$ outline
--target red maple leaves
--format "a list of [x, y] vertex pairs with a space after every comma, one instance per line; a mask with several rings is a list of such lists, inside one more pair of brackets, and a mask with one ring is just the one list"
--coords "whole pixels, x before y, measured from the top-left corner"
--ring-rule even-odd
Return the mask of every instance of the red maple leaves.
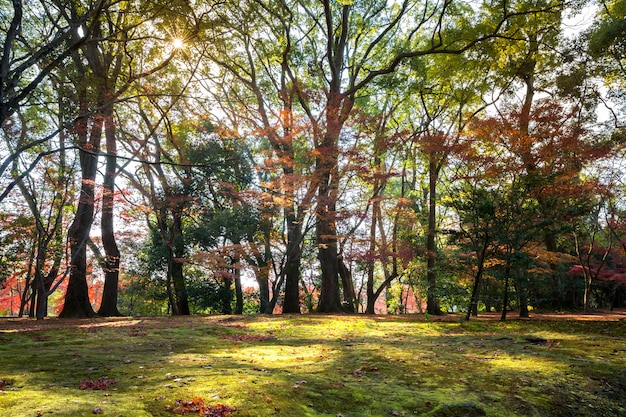
[[194, 398], [190, 400], [176, 400], [174, 406], [166, 406], [166, 410], [176, 414], [184, 415], [188, 414], [195, 413], [202, 417], [230, 417], [235, 410], [237, 409], [223, 404], [210, 405], [206, 404], [202, 398]]
[[107, 377], [106, 375], [95, 380], [81, 380], [79, 386], [80, 390], [105, 390], [114, 385], [117, 384], [118, 381], [112, 378]]

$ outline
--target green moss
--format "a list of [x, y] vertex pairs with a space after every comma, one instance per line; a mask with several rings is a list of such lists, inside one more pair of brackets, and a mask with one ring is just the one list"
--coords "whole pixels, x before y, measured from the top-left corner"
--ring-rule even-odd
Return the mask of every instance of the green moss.
[[475, 404], [470, 402], [465, 403], [451, 404], [444, 404], [438, 407], [434, 410], [430, 412], [425, 414], [425, 416], [430, 417], [479, 417], [486, 416], [486, 412], [479, 406]]
[[[0, 416], [62, 416], [93, 415], [93, 409], [101, 408], [106, 416], [174, 416], [165, 409], [179, 399], [201, 398], [210, 403], [221, 403], [238, 408], [234, 416], [361, 416], [416, 415], [436, 416], [457, 411], [493, 417], [572, 415], [579, 416], [625, 416], [622, 399], [626, 393], [626, 367], [623, 340], [626, 330], [625, 322], [458, 322], [425, 321], [420, 317], [292, 316], [216, 317], [97, 319], [81, 321], [46, 320], [45, 325], [27, 320], [0, 321], [0, 380], [11, 381], [0, 394]], [[80, 381], [104, 376], [115, 379], [118, 383], [103, 391], [80, 390]], [[533, 343], [540, 338], [548, 343]]]

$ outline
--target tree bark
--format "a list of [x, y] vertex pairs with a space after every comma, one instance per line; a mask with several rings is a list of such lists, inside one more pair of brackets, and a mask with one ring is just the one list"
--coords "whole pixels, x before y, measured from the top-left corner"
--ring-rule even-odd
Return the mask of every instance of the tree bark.
[[356, 297], [352, 277], [351, 271], [347, 267], [343, 261], [343, 256], [340, 255], [338, 261], [338, 272], [341, 279], [343, 292], [343, 307], [346, 312], [351, 313], [356, 313]]
[[[241, 271], [240, 258], [238, 254], [236, 254], [233, 260], [233, 270], [235, 286], [235, 295], [236, 299], [235, 308], [235, 314], [243, 314], [244, 301], [243, 298], [243, 292], [241, 280]], [[235, 246], [241, 246], [238, 242]]]
[[332, 138], [326, 141], [330, 146], [323, 147], [320, 151], [323, 155], [318, 157], [318, 164], [320, 179], [320, 185], [318, 189], [318, 204], [316, 210], [316, 235], [318, 247], [318, 257], [322, 271], [320, 296], [318, 311], [328, 313], [343, 312], [339, 285], [337, 240], [336, 221], [336, 188], [333, 187], [336, 180], [337, 166], [332, 161], [336, 160], [336, 151], [335, 142]]
[[528, 318], [529, 316], [528, 304], [527, 281], [525, 274], [525, 272], [519, 267], [515, 269], [516, 284], [518, 297], [519, 311], [519, 318]]
[[436, 203], [437, 199], [436, 188], [439, 176], [440, 165], [437, 163], [434, 152], [431, 151], [429, 155], [429, 199], [428, 222], [428, 232], [426, 249], [427, 251], [427, 313], [433, 315], [442, 315], [443, 313], [440, 307], [438, 298], [436, 266], [437, 255], [436, 240]]
[[170, 242], [167, 243], [171, 245], [170, 256], [172, 257], [171, 262], [171, 275], [174, 292], [177, 315], [190, 315], [190, 310], [183, 268], [184, 264], [184, 248], [182, 228], [182, 213], [179, 209], [175, 208], [171, 210], [173, 218], [170, 233]]
[[500, 321], [504, 321], [506, 320], [508, 304], [509, 300], [508, 299], [509, 294], [508, 291], [509, 282], [510, 268], [510, 264], [507, 260], [507, 264], [505, 268], [505, 279], [503, 293], [502, 309]]
[[[300, 295], [299, 290], [300, 276], [302, 228], [299, 221], [296, 217], [294, 209], [290, 202], [285, 208], [284, 211], [287, 230], [287, 241], [285, 266], [285, 287], [283, 307], [283, 313], [294, 314], [300, 314]], [[291, 192], [287, 191], [291, 199], [293, 196]]]
[[105, 107], [104, 114], [106, 148], [107, 150], [105, 171], [103, 183], [102, 211], [101, 216], [101, 225], [102, 241], [105, 253], [104, 271], [105, 275], [105, 279], [101, 303], [98, 313], [102, 316], [122, 316], [117, 307], [120, 260], [120, 252], [117, 246], [114, 231], [114, 203], [115, 183], [117, 164], [116, 128], [113, 113], [112, 102]]
[[478, 255], [478, 262], [476, 275], [471, 296], [470, 304], [465, 317], [466, 321], [470, 321], [470, 314], [474, 314], [477, 315], [478, 297], [478, 291], [482, 276], [484, 268], [484, 262], [489, 244], [490, 238], [487, 233], [484, 238], [484, 242], [480, 252]]
[[100, 149], [103, 122], [102, 118], [97, 117], [92, 120], [91, 129], [89, 133], [87, 124], [84, 120], [77, 123], [76, 129], [79, 136], [79, 156], [81, 168], [81, 184], [79, 201], [74, 220], [68, 232], [68, 238], [71, 254], [69, 279], [64, 301], [64, 305], [59, 317], [63, 318], [80, 317], [92, 317], [96, 315], [89, 299], [89, 290], [87, 282], [87, 247], [95, 210], [95, 180], [97, 171], [98, 153]]

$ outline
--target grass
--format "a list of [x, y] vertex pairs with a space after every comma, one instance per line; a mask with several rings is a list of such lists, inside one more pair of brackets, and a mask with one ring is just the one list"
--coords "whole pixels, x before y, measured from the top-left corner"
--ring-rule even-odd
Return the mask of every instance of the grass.
[[50, 319], [43, 322], [20, 319], [0, 319], [0, 417], [59, 416], [171, 416], [177, 400], [203, 399], [206, 404], [236, 407], [231, 416], [337, 417], [414, 415], [436, 417], [473, 416], [626, 416], [626, 320], [550, 320], [536, 317], [531, 320], [502, 322], [491, 320], [463, 322], [453, 315], [440, 322], [422, 317], [312, 316], [286, 316], [151, 318], [130, 318], [71, 320]]

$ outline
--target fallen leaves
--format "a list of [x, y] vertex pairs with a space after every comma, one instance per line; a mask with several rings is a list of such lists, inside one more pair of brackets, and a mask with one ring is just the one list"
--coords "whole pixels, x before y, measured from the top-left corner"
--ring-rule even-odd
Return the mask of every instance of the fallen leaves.
[[117, 384], [118, 381], [112, 378], [107, 377], [106, 375], [95, 380], [81, 380], [79, 386], [80, 390], [105, 390], [114, 385]]
[[247, 334], [243, 334], [241, 335], [224, 336], [220, 338], [223, 340], [238, 341], [261, 341], [276, 340], [276, 337], [272, 336], [263, 335]]
[[188, 414], [196, 413], [201, 417], [230, 417], [237, 409], [223, 404], [209, 405], [205, 404], [204, 400], [200, 397], [189, 400], [176, 400], [174, 406], [166, 406], [165, 409], [175, 414], [185, 415]]

